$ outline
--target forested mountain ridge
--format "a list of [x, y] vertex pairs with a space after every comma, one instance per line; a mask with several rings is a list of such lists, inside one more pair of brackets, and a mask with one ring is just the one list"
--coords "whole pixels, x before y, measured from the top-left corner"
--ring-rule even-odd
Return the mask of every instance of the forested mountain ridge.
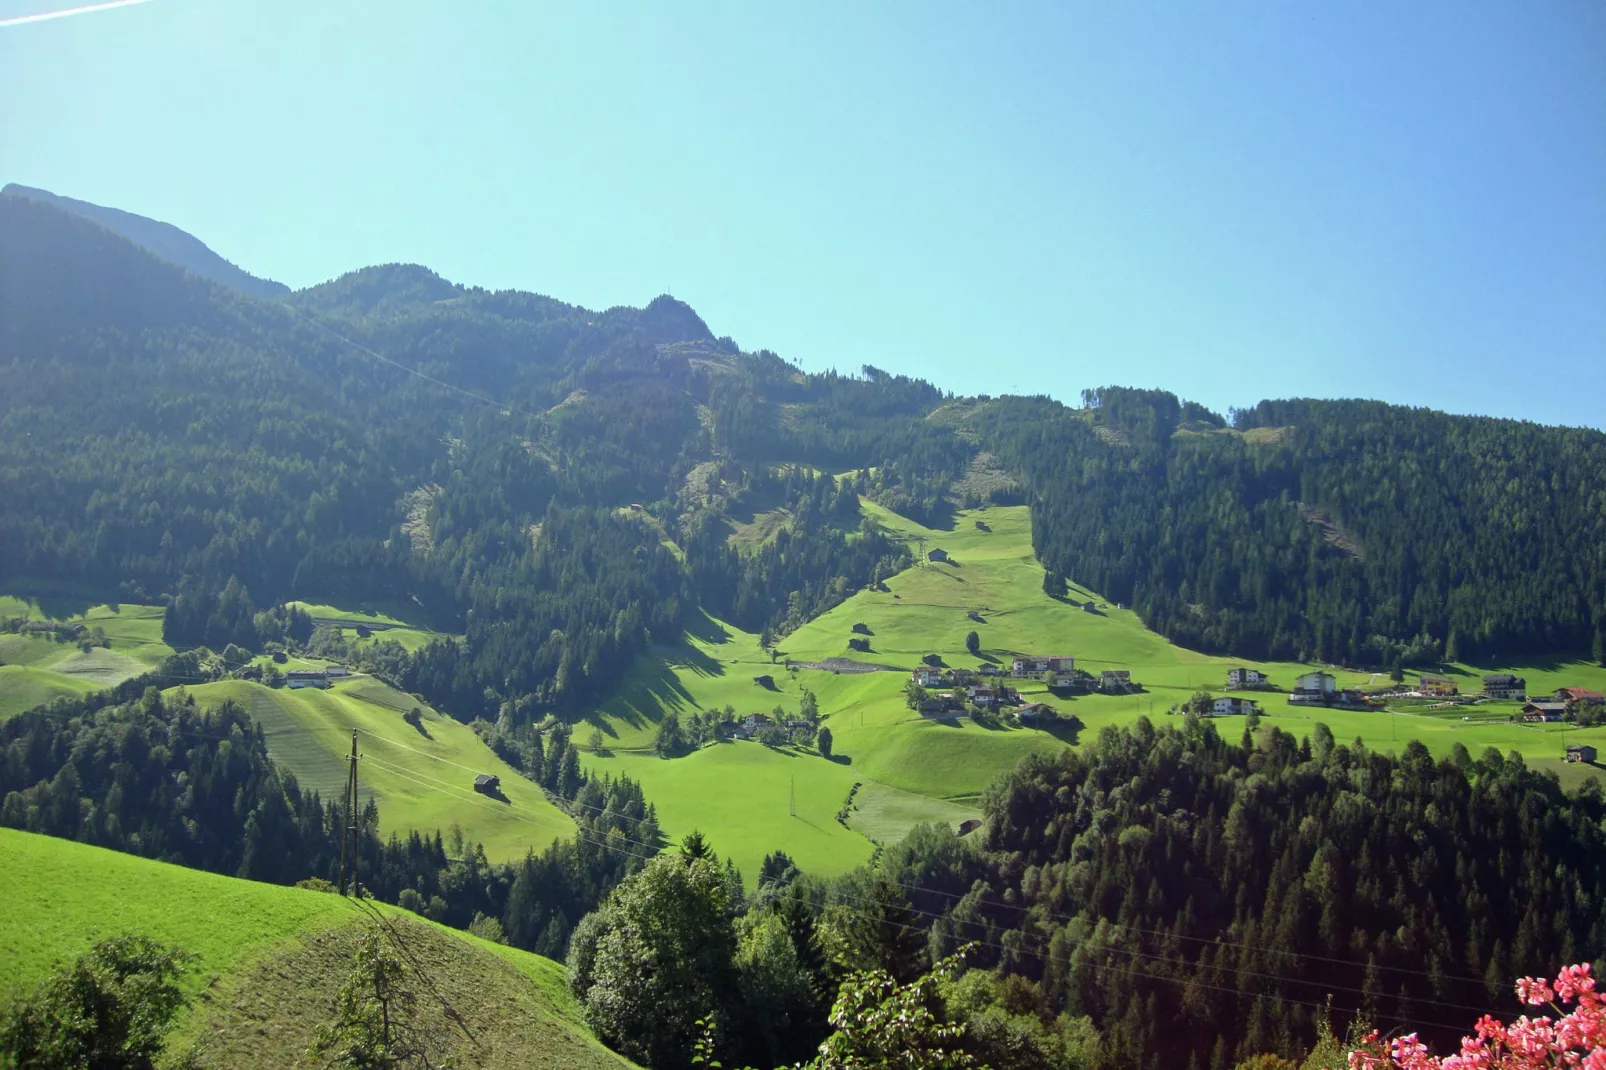
[[1233, 426], [1158, 391], [1092, 391], [1089, 422], [1053, 421], [1004, 431], [1005, 453], [1024, 471], [1034, 492], [1036, 546], [1044, 562], [1136, 608], [1151, 626], [1184, 645], [1237, 654], [1379, 666], [1564, 651], [1606, 652], [1606, 438], [1598, 431], [1438, 413], [1368, 401], [1268, 401], [1233, 413]]
[[[372, 266], [276, 301], [258, 301], [185, 272], [89, 221], [24, 198], [2, 197], [0, 217], [0, 582], [70, 581], [138, 600], [178, 597], [177, 633], [187, 642], [251, 644], [256, 612], [293, 597], [410, 600], [464, 636], [408, 658], [405, 682], [461, 716], [524, 717], [582, 709], [649, 643], [672, 640], [698, 605], [753, 631], [784, 632], [909, 562], [907, 549], [860, 522], [859, 495], [940, 528], [958, 503], [1029, 499], [1037, 552], [1044, 564], [1137, 609], [1153, 628], [1203, 650], [1372, 664], [1606, 647], [1606, 435], [1359, 402], [1265, 402], [1225, 418], [1165, 392], [1108, 388], [1087, 392], [1079, 410], [1044, 398], [956, 398], [929, 384], [866, 367], [860, 375], [806, 374], [770, 352], [744, 352], [675, 298], [597, 312], [534, 294], [461, 287], [417, 265]], [[776, 535], [748, 545], [730, 539], [737, 518], [762, 508], [787, 517]]]
[[54, 194], [48, 191], [12, 183], [0, 190], [0, 196], [31, 199], [86, 218], [122, 236], [162, 258], [200, 276], [245, 294], [261, 298], [281, 297], [291, 292], [284, 284], [252, 275], [226, 260], [192, 235], [170, 224], [124, 211]]

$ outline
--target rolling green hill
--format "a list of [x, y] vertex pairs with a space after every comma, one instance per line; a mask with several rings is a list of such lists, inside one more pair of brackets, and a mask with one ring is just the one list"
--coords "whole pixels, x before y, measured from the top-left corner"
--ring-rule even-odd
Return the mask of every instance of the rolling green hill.
[[[950, 529], [927, 528], [865, 501], [864, 512], [917, 548], [946, 550], [947, 563], [922, 563], [886, 580], [885, 590], [863, 590], [778, 642], [774, 664], [754, 635], [709, 619], [681, 647], [657, 649], [637, 662], [615, 696], [591, 718], [606, 734], [604, 752], [586, 757], [591, 769], [625, 771], [640, 781], [672, 835], [697, 827], [749, 873], [765, 852], [783, 847], [815, 872], [839, 872], [862, 860], [865, 847], [851, 838], [823, 837], [776, 804], [795, 781], [798, 797], [824, 800], [839, 787], [862, 781], [848, 825], [881, 841], [895, 840], [920, 820], [956, 823], [971, 815], [981, 792], [1029, 753], [1055, 750], [1082, 737], [1015, 726], [987, 728], [965, 717], [940, 722], [912, 714], [902, 698], [908, 672], [927, 654], [938, 654], [951, 666], [1005, 665], [1015, 653], [1070, 654], [1089, 672], [1124, 667], [1145, 689], [1138, 695], [1057, 698], [1031, 682], [1019, 686], [1028, 701], [1045, 701], [1082, 721], [1084, 735], [1146, 715], [1158, 718], [1202, 688], [1223, 694], [1228, 667], [1257, 667], [1284, 689], [1312, 666], [1289, 662], [1265, 663], [1205, 655], [1176, 646], [1143, 626], [1135, 614], [1073, 584], [1067, 601], [1044, 595], [1026, 506], [960, 512]], [[1517, 751], [1574, 784], [1591, 770], [1559, 761], [1566, 743], [1591, 742], [1606, 751], [1606, 729], [1508, 723], [1513, 702], [1435, 712], [1402, 706], [1384, 714], [1289, 707], [1283, 694], [1259, 694], [1267, 721], [1302, 736], [1321, 719], [1342, 739], [1364, 738], [1371, 747], [1391, 751], [1419, 738], [1437, 755], [1460, 743], [1475, 755], [1486, 747]], [[678, 759], [659, 759], [650, 749], [662, 712], [734, 708], [740, 713], [797, 710], [803, 687], [815, 692], [843, 765], [803, 753], [767, 753], [755, 743], [719, 744]], [[1536, 693], [1567, 684], [1603, 688], [1606, 670], [1579, 661], [1449, 668], [1470, 692], [1484, 671], [1509, 670], [1525, 676]], [[828, 658], [893, 667], [899, 671], [837, 672], [785, 663], [824, 663]], [[1379, 686], [1384, 677], [1329, 668], [1344, 686]], [[870, 653], [849, 651], [855, 623], [869, 627]], [[974, 629], [982, 639], [979, 658], [965, 653], [964, 636]], [[754, 683], [759, 675], [773, 676], [774, 691]]]
[[[359, 731], [360, 788], [378, 801], [381, 833], [418, 831], [432, 834], [458, 825], [468, 839], [482, 843], [490, 860], [514, 860], [573, 834], [575, 824], [533, 784], [503, 762], [468, 727], [370, 677], [356, 676], [329, 689], [273, 689], [248, 681], [232, 680], [189, 687], [188, 692], [204, 705], [235, 699], [263, 726], [273, 760], [294, 773], [302, 786], [336, 798], [344, 789], [353, 728]], [[481, 772], [500, 776], [503, 800], [473, 792], [473, 778]], [[402, 719], [415, 706], [421, 710], [421, 731]]]
[[158, 665], [174, 651], [161, 640], [162, 606], [122, 604], [98, 604], [33, 596], [0, 595], [0, 618], [51, 619], [102, 631], [110, 645], [81, 652], [75, 645], [48, 635], [0, 634], [0, 720], [60, 697], [74, 697], [115, 685]]
[[204, 1066], [289, 1066], [297, 1061], [319, 1023], [331, 1016], [334, 996], [349, 967], [352, 943], [365, 926], [382, 922], [405, 948], [417, 991], [420, 1024], [464, 1066], [601, 1068], [631, 1065], [600, 1046], [579, 1021], [564, 982], [563, 968], [554, 962], [427, 922], [397, 908], [319, 892], [239, 880], [56, 839], [0, 828], [0, 869], [7, 873], [7, 893], [0, 905], [0, 993], [8, 994], [31, 985], [99, 940], [133, 930], [196, 955], [182, 983], [192, 1002], [175, 1027], [170, 1050], [198, 1044]]
[[0, 666], [0, 722], [24, 711], [63, 697], [79, 697], [95, 689], [96, 685], [67, 677], [46, 670], [21, 665], [5, 664]]
[[[336, 627], [344, 638], [362, 643], [371, 643], [386, 640], [398, 642], [409, 652], [415, 651], [440, 635], [440, 633], [417, 622], [382, 613], [353, 611], [330, 605], [304, 602], [292, 602], [311, 616], [315, 625]], [[364, 640], [355, 633], [358, 626], [365, 626], [371, 634]]]

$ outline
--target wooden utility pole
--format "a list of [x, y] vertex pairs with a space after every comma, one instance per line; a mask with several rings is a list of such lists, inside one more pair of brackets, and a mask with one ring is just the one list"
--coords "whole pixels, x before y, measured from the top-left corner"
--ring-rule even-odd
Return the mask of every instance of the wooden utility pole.
[[358, 863], [360, 851], [358, 816], [358, 770], [357, 729], [352, 729], [352, 751], [347, 759], [349, 763], [349, 773], [347, 789], [347, 825], [342, 838], [342, 853], [340, 887], [340, 894], [347, 895], [347, 877], [349, 868], [352, 893], [360, 897]]

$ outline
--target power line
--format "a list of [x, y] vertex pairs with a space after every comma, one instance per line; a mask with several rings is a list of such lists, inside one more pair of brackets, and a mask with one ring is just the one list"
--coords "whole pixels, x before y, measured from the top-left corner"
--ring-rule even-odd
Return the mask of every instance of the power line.
[[[1210, 966], [1112, 945], [1101, 945], [1096, 951], [1127, 956], [1130, 961], [1140, 959], [1157, 963], [1171, 963], [1178, 966], [1203, 971], [1213, 971], [1288, 985], [1309, 985], [1367, 997], [1366, 991], [1348, 986], [1328, 986], [1317, 980], [1290, 977], [1218, 965]], [[1128, 969], [1120, 972], [1127, 975], [1186, 986], [1193, 986], [1221, 992], [1241, 998], [1262, 999], [1320, 1009], [1328, 1005], [1277, 994], [1252, 992], [1216, 985], [1197, 978], [1179, 978], [1140, 969], [1135, 961], [1131, 961]], [[629, 839], [616, 831], [606, 834], [615, 839], [646, 848], [651, 853], [632, 851], [618, 843], [593, 838], [582, 829], [576, 827], [575, 840], [642, 861], [648, 861], [660, 853], [659, 846]], [[457, 797], [459, 789], [420, 774], [414, 775], [371, 754], [363, 756], [402, 779], [407, 780], [426, 790], [437, 791], [449, 797]], [[964, 941], [990, 948], [1006, 955], [1026, 955], [1042, 961], [1047, 957], [1042, 950], [1026, 946], [1033, 940], [1042, 937], [1022, 930], [1012, 930], [1022, 933], [1022, 946], [1014, 947], [983, 938]], [[880, 915], [840, 901], [844, 899], [863, 904], [868, 902], [867, 898], [842, 889], [836, 889], [831, 893], [836, 899], [835, 905], [858, 916], [880, 921]], [[1482, 1013], [1492, 1013], [1483, 1008], [1437, 1000], [1400, 996], [1390, 997], [1385, 994], [1380, 998], [1397, 998], [1422, 1005]], [[459, 799], [526, 822], [547, 832], [551, 830], [531, 815], [501, 809], [489, 803], [463, 796]], [[984, 924], [978, 921], [968, 921], [947, 915], [924, 910], [906, 904], [905, 908], [912, 914], [936, 921], [945, 920], [960, 926]], [[368, 733], [378, 739], [464, 769], [472, 768], [439, 756], [431, 755], [375, 733]], [[912, 889], [946, 895], [954, 894], [888, 880], [891, 885], [904, 890]], [[1452, 1030], [1462, 1027], [1426, 1019], [1415, 1019], [1422, 1024]], [[1219, 940], [1210, 942], [1223, 946], [1252, 947]], [[1340, 1008], [1342, 1013], [1361, 1013], [1361, 1008]], [[1133, 927], [1111, 923], [1112, 928], [1125, 928], [1141, 931]], [[796, 881], [775, 882], [780, 886], [789, 886]], [[1350, 966], [1359, 965], [1343, 960], [1334, 960]], [[1178, 934], [1157, 934], [1173, 938]], [[211, 738], [229, 740], [232, 736]], [[1109, 969], [1108, 965], [1098, 968]]]
[[[1276, 949], [1218, 937], [1202, 937], [1145, 928], [1108, 919], [1091, 919], [1042, 910], [1041, 915], [1065, 923], [1103, 924], [1112, 928], [1165, 940], [1178, 940], [1257, 953], [1363, 969], [1368, 968], [1366, 963], [1313, 953]], [[1373, 965], [1380, 972], [1483, 985], [1488, 980], [1459, 974], [1440, 973], [1436, 975], [1428, 971], [1396, 966]], [[964, 894], [891, 880], [887, 881], [905, 892], [921, 892], [957, 900], [965, 898]], [[370, 732], [378, 738], [423, 756], [471, 771], [469, 767]], [[1015, 910], [1025, 915], [1032, 911], [1032, 907], [999, 901], [988, 905]], [[1267, 974], [1255, 974], [1289, 983], [1315, 983], [1299, 979]], [[911, 905], [909, 909], [917, 914], [934, 919], [952, 916], [919, 910]], [[1452, 1006], [1456, 1009], [1478, 1011], [1483, 1009], [1433, 1000], [1424, 1002]], [[605, 807], [589, 807], [572, 800], [567, 804], [606, 813]], [[552, 793], [548, 792], [549, 798], [558, 798]]]
[[296, 309], [291, 304], [280, 305], [295, 317], [375, 359], [426, 381], [478, 402], [495, 408], [499, 411], [513, 411], [514, 407], [450, 384], [392, 359], [332, 329], [313, 316]]
[[[1437, 979], [1459, 980], [1466, 983], [1485, 984], [1485, 979], [1456, 974], [1435, 974], [1403, 967], [1368, 965], [1350, 960], [1310, 953], [1268, 948], [1218, 937], [1200, 937], [1149, 929], [1105, 919], [1070, 916], [1044, 910], [1039, 912], [1043, 916], [1068, 923], [1082, 922], [1154, 937], [1163, 940], [1180, 940], [1291, 958], [1322, 962], [1360, 969], [1371, 968], [1379, 971]], [[419, 773], [421, 780], [402, 769], [373, 756], [368, 757], [395, 775], [426, 788], [517, 819], [527, 821], [546, 832], [551, 828], [542, 825], [530, 815], [510, 813], [476, 798], [470, 799], [454, 786]], [[586, 837], [577, 826], [576, 837], [596, 846], [620, 851], [638, 859], [650, 858], [661, 850], [660, 845], [632, 839], [615, 830], [609, 835], [653, 853], [645, 855]], [[364, 730], [375, 739], [428, 758], [475, 773], [475, 768], [428, 752], [375, 732]], [[1286, 984], [1319, 984], [1311, 980], [1221, 966], [1205, 967], [1201, 965], [1196, 968], [1218, 969]], [[611, 814], [628, 820], [634, 820], [605, 808], [563, 799], [539, 784], [530, 782], [556, 805], [589, 810], [605, 815]], [[888, 880], [888, 883], [906, 892], [923, 893], [961, 900], [963, 895], [925, 886]], [[1452, 1009], [1487, 1013], [1486, 1009], [1432, 999], [1414, 999], [1415, 1002]], [[908, 909], [913, 913], [935, 921], [945, 919], [963, 924], [978, 924], [955, 920], [950, 915], [921, 910], [909, 904]], [[1108, 945], [1107, 949], [1116, 953], [1187, 964], [1187, 960], [1174, 960]], [[1032, 907], [998, 902], [991, 904], [1029, 914]], [[1365, 995], [1365, 991], [1346, 986], [1332, 986], [1339, 990]], [[853, 898], [852, 894], [838, 890], [837, 894]], [[209, 737], [226, 741], [233, 737]], [[1011, 953], [1016, 949], [998, 948]]]
[[[1307, 985], [1319, 987], [1333, 991], [1339, 991], [1362, 996], [1364, 999], [1368, 994], [1366, 990], [1342, 985], [1327, 985], [1318, 980], [1291, 977], [1223, 965], [1208, 966], [1185, 959], [1176, 959], [1112, 945], [1103, 945], [1098, 950], [1166, 963], [1172, 963], [1176, 965], [1201, 970], [1208, 970], [1245, 977], [1251, 977], [1276, 983], [1291, 985]], [[1493, 1013], [1486, 1008], [1428, 998], [1407, 997], [1410, 1001], [1427, 1006], [1439, 1007], [1450, 1010], [1468, 1011], [1474, 1013]], [[949, 915], [922, 910], [911, 905], [905, 907], [913, 914], [936, 921], [945, 920], [961, 925], [981, 923], [953, 918]], [[1028, 948], [1012, 948], [990, 941], [981, 940], [976, 942], [981, 943], [1007, 954], [1024, 952], [1040, 959], [1044, 956], [1041, 951], [1033, 951]], [[867, 898], [837, 888], [835, 895], [862, 903], [868, 903]], [[1147, 975], [1156, 976], [1160, 979], [1172, 980], [1182, 983], [1203, 984], [1201, 982], [1175, 978], [1158, 977], [1158, 975]], [[1445, 1023], [1430, 1023], [1442, 1028], [1456, 1028]], [[1228, 941], [1208, 941], [1219, 945], [1232, 946]], [[636, 858], [651, 857], [641, 855], [635, 852], [624, 852]], [[626, 840], [649, 848], [654, 846], [620, 837]], [[845, 908], [861, 914], [866, 912], [840, 904]], [[598, 844], [609, 849], [620, 850], [615, 845]], [[890, 880], [888, 883], [901, 888], [909, 887]], [[782, 886], [790, 886], [794, 881], [775, 882]], [[1023, 938], [1030, 939], [1032, 934], [1022, 932]], [[1247, 994], [1237, 990], [1222, 989], [1222, 991], [1234, 991], [1241, 995]], [[442, 759], [438, 759], [454, 765], [461, 764]], [[431, 790], [440, 790], [446, 794], [445, 788], [431, 788]], [[1353, 963], [1344, 963], [1353, 966], [1360, 965]], [[1311, 1006], [1320, 1006], [1320, 1004], [1307, 1004]], [[1117, 924], [1116, 928], [1126, 928]], [[435, 781], [436, 785], [445, 782]], [[428, 783], [423, 787], [432, 787]], [[1250, 945], [1238, 945], [1246, 947]]]
[[[1203, 971], [1214, 971], [1290, 985], [1306, 985], [1367, 996], [1366, 991], [1346, 986], [1327, 986], [1316, 980], [1286, 977], [1222, 966], [1206, 966], [1183, 959], [1174, 959], [1104, 944], [1096, 950], [1180, 966]], [[1137, 970], [1134, 962], [1128, 974], [1183, 985], [1194, 985], [1234, 995], [1240, 998], [1265, 999], [1317, 1008], [1323, 1008], [1324, 1004], [1268, 993], [1257, 993], [1217, 986], [1197, 979], [1179, 978]], [[980, 939], [961, 940], [990, 948], [1007, 955], [1025, 954], [1042, 961], [1046, 959], [1045, 953], [1023, 945], [1034, 936], [1019, 929], [1022, 934], [1023, 947], [1011, 947], [992, 940]], [[1483, 1008], [1407, 996], [1402, 998], [1418, 1004], [1479, 1013], [1495, 1013]], [[649, 860], [657, 854], [645, 855], [624, 849], [616, 844], [607, 843], [586, 837], [577, 830], [577, 838], [599, 847], [642, 860]], [[948, 920], [961, 925], [981, 923], [954, 919], [947, 915], [922, 910], [906, 904], [905, 908], [913, 914], [934, 920]], [[854, 914], [874, 920], [880, 920], [880, 915], [838, 901], [837, 906]], [[864, 897], [838, 888], [833, 895], [861, 903], [870, 902]], [[1422, 1024], [1444, 1029], [1453, 1030], [1463, 1027], [1422, 1018], [1415, 1020]], [[415, 780], [421, 787], [450, 795], [442, 782], [427, 783], [421, 780]], [[1361, 1013], [1361, 1009], [1340, 1008], [1341, 1012], [1354, 1014]], [[779, 886], [790, 886], [796, 881], [776, 881]], [[377, 759], [372, 759], [382, 765], [387, 764]], [[1391, 998], [1384, 994], [1380, 994], [1379, 998]], [[524, 815], [512, 815], [528, 820]], [[901, 888], [896, 882], [887, 882]]]

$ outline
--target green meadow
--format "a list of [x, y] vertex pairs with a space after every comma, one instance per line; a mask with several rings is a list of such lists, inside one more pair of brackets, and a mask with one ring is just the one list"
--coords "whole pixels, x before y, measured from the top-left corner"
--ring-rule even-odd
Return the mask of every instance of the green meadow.
[[[397, 642], [410, 652], [417, 650], [442, 635], [420, 621], [414, 607], [396, 607], [395, 612], [403, 614], [409, 619], [380, 612], [352, 611], [330, 605], [302, 602], [292, 602], [313, 617], [315, 625], [336, 627], [344, 639], [361, 643], [372, 643], [384, 640]], [[355, 631], [359, 625], [369, 629], [370, 635], [366, 638], [360, 638]]]
[[[586, 757], [588, 768], [627, 772], [641, 781], [670, 832], [698, 828], [752, 876], [748, 861], [777, 848], [812, 859], [817, 872], [838, 872], [860, 862], [865, 847], [851, 839], [826, 838], [767, 801], [788, 789], [824, 800], [840, 785], [843, 767], [862, 783], [848, 822], [852, 830], [880, 842], [894, 841], [920, 820], [956, 824], [976, 814], [980, 797], [996, 779], [1030, 753], [1053, 752], [1143, 715], [1159, 720], [1201, 688], [1224, 694], [1226, 670], [1236, 665], [1259, 669], [1284, 690], [1302, 673], [1323, 667], [1348, 687], [1371, 687], [1387, 682], [1379, 675], [1296, 663], [1267, 663], [1212, 656], [1181, 648], [1145, 628], [1134, 612], [1073, 583], [1065, 601], [1044, 595], [1026, 506], [959, 512], [951, 530], [928, 529], [866, 501], [863, 510], [917, 552], [946, 551], [947, 563], [921, 562], [886, 581], [884, 590], [864, 590], [777, 642], [773, 660], [754, 635], [705, 616], [683, 644], [640, 658], [615, 695], [589, 718], [605, 735], [603, 752]], [[930, 653], [957, 667], [1002, 666], [1017, 654], [1071, 654], [1084, 670], [1127, 669], [1144, 690], [1139, 695], [1055, 697], [1036, 684], [1016, 682], [1027, 701], [1044, 701], [1082, 722], [1081, 732], [921, 718], [907, 709], [902, 695], [908, 672]], [[1359, 737], [1376, 750], [1396, 750], [1416, 738], [1440, 755], [1459, 743], [1475, 754], [1487, 747], [1524, 753], [1525, 759], [1576, 785], [1591, 770], [1559, 761], [1566, 743], [1592, 742], [1606, 752], [1606, 727], [1581, 730], [1509, 723], [1514, 702], [1427, 712], [1416, 706], [1387, 712], [1315, 711], [1289, 706], [1281, 693], [1258, 694], [1267, 722], [1303, 736], [1319, 718], [1345, 742]], [[744, 762], [741, 776], [733, 776], [730, 754], [761, 749], [752, 743], [720, 744], [679, 759], [658, 759], [650, 750], [662, 714], [733, 708], [739, 713], [797, 711], [805, 687], [815, 693], [832, 734], [836, 763], [807, 752], [783, 752], [766, 764]], [[1606, 690], [1606, 670], [1580, 661], [1558, 660], [1529, 665], [1449, 666], [1465, 692], [1477, 691], [1485, 671], [1512, 671], [1524, 676], [1535, 694], [1568, 684]], [[850, 673], [798, 666], [841, 658], [900, 670]], [[870, 652], [850, 651], [855, 624], [869, 629]], [[965, 635], [974, 629], [981, 640], [978, 656], [965, 652]], [[766, 804], [744, 808], [737, 801], [750, 790]], [[1220, 731], [1236, 736], [1238, 718], [1223, 718]]]
[[47, 837], [0, 828], [0, 869], [9, 876], [0, 909], [0, 998], [23, 990], [105, 938], [136, 931], [194, 955], [181, 984], [190, 1001], [169, 1041], [171, 1051], [198, 1045], [206, 1066], [292, 1065], [303, 1052], [345, 977], [355, 936], [373, 923], [385, 923], [434, 998], [420, 1001], [422, 1025], [456, 1047], [460, 1065], [610, 1067], [630, 1065], [602, 1048], [579, 1022], [557, 963], [424, 921], [395, 907], [318, 892], [240, 880]]
[[852, 769], [809, 752], [771, 749], [753, 741], [732, 741], [708, 746], [693, 755], [667, 761], [649, 753], [626, 753], [607, 758], [588, 756], [584, 764], [593, 769], [627, 775], [643, 784], [648, 800], [656, 807], [662, 829], [672, 843], [695, 829], [704, 833], [720, 856], [733, 859], [749, 883], [756, 880], [763, 855], [783, 846], [804, 871], [835, 874], [867, 860], [874, 847], [868, 839], [835, 820], [857, 778]]
[[78, 697], [103, 688], [113, 686], [157, 666], [174, 651], [161, 640], [162, 606], [125, 604], [90, 604], [82, 600], [32, 596], [0, 595], [0, 618], [50, 619], [101, 629], [111, 646], [81, 651], [75, 644], [44, 635], [0, 634], [0, 720], [61, 697]]
[[[582, 759], [589, 769], [639, 779], [671, 838], [699, 829], [752, 880], [764, 853], [782, 848], [815, 873], [843, 872], [924, 820], [956, 826], [977, 815], [986, 788], [1030, 753], [1053, 753], [1144, 714], [1158, 720], [1201, 688], [1222, 694], [1228, 667], [1256, 667], [1283, 689], [1314, 665], [1242, 661], [1184, 650], [1145, 628], [1132, 611], [1074, 584], [1063, 601], [1044, 595], [1026, 506], [961, 511], [948, 530], [927, 528], [865, 501], [864, 513], [906, 543], [919, 562], [874, 590], [863, 590], [764, 651], [754, 635], [703, 614], [680, 643], [643, 655], [588, 722], [602, 730], [605, 745]], [[238, 680], [192, 687], [201, 700], [238, 699], [264, 725], [273, 754], [305, 784], [328, 795], [343, 790], [352, 727], [362, 732], [364, 789], [378, 798], [386, 831], [461, 829], [496, 858], [513, 858], [573, 832], [572, 822], [492, 753], [467, 727], [370, 678], [356, 677], [328, 690], [273, 690]], [[1515, 751], [1574, 787], [1594, 770], [1560, 761], [1567, 743], [1589, 742], [1606, 752], [1606, 729], [1510, 723], [1514, 702], [1431, 710], [1409, 703], [1383, 713], [1290, 707], [1281, 693], [1258, 694], [1267, 722], [1303, 736], [1319, 718], [1341, 739], [1392, 751], [1417, 738], [1439, 755], [1457, 745]], [[3, 597], [0, 615], [78, 620], [102, 627], [113, 645], [87, 654], [48, 639], [0, 636], [0, 719], [42, 702], [112, 684], [170, 653], [160, 640], [161, 608]], [[1002, 666], [1020, 654], [1072, 654], [1082, 670], [1127, 669], [1144, 690], [1137, 695], [1057, 697], [1030, 683], [1018, 684], [1027, 701], [1045, 701], [1082, 723], [1079, 732], [917, 717], [902, 699], [908, 672], [930, 653], [957, 667]], [[715, 744], [680, 759], [659, 759], [651, 750], [663, 714], [712, 710], [796, 714], [805, 689], [813, 691], [833, 737], [833, 760], [806, 749], [771, 750], [749, 742]], [[1606, 669], [1575, 660], [1552, 659], [1531, 664], [1433, 667], [1475, 692], [1485, 671], [1523, 674], [1536, 695], [1567, 684], [1606, 690]], [[383, 612], [301, 603], [314, 620], [353, 637], [359, 623], [371, 629], [370, 642], [393, 638], [414, 650], [439, 634], [401, 606]], [[777, 511], [762, 510], [736, 524], [738, 542], [760, 542], [789, 520]], [[500, 775], [509, 803], [478, 796], [469, 787], [478, 771]], [[1378, 686], [1382, 676], [1326, 667], [1345, 686]], [[832, 658], [896, 671], [839, 672], [809, 666]], [[424, 711], [427, 738], [400, 719], [415, 703]], [[869, 653], [848, 649], [856, 624], [868, 629]], [[860, 784], [845, 825], [835, 819], [855, 783]], [[965, 635], [974, 629], [981, 640], [977, 656], [965, 652]], [[933, 548], [946, 551], [946, 563], [924, 559]], [[1226, 717], [1222, 733], [1242, 731]], [[286, 669], [317, 665], [294, 658]]]
[[[374, 679], [359, 674], [328, 689], [273, 689], [248, 681], [228, 680], [185, 688], [201, 705], [216, 705], [229, 698], [241, 704], [263, 728], [274, 761], [295, 774], [299, 783], [329, 798], [344, 793], [353, 728], [359, 733], [359, 790], [378, 801], [381, 834], [446, 831], [457, 825], [468, 839], [481, 842], [492, 861], [515, 860], [574, 834], [574, 822], [547, 798], [540, 788], [507, 765], [467, 726]], [[500, 776], [502, 800], [476, 793], [471, 785], [479, 772]], [[406, 722], [402, 716], [416, 706], [421, 711], [421, 730]]]
[[96, 685], [42, 669], [14, 664], [0, 664], [0, 722], [36, 706], [46, 704], [60, 698], [73, 698], [85, 695], [96, 689]]

